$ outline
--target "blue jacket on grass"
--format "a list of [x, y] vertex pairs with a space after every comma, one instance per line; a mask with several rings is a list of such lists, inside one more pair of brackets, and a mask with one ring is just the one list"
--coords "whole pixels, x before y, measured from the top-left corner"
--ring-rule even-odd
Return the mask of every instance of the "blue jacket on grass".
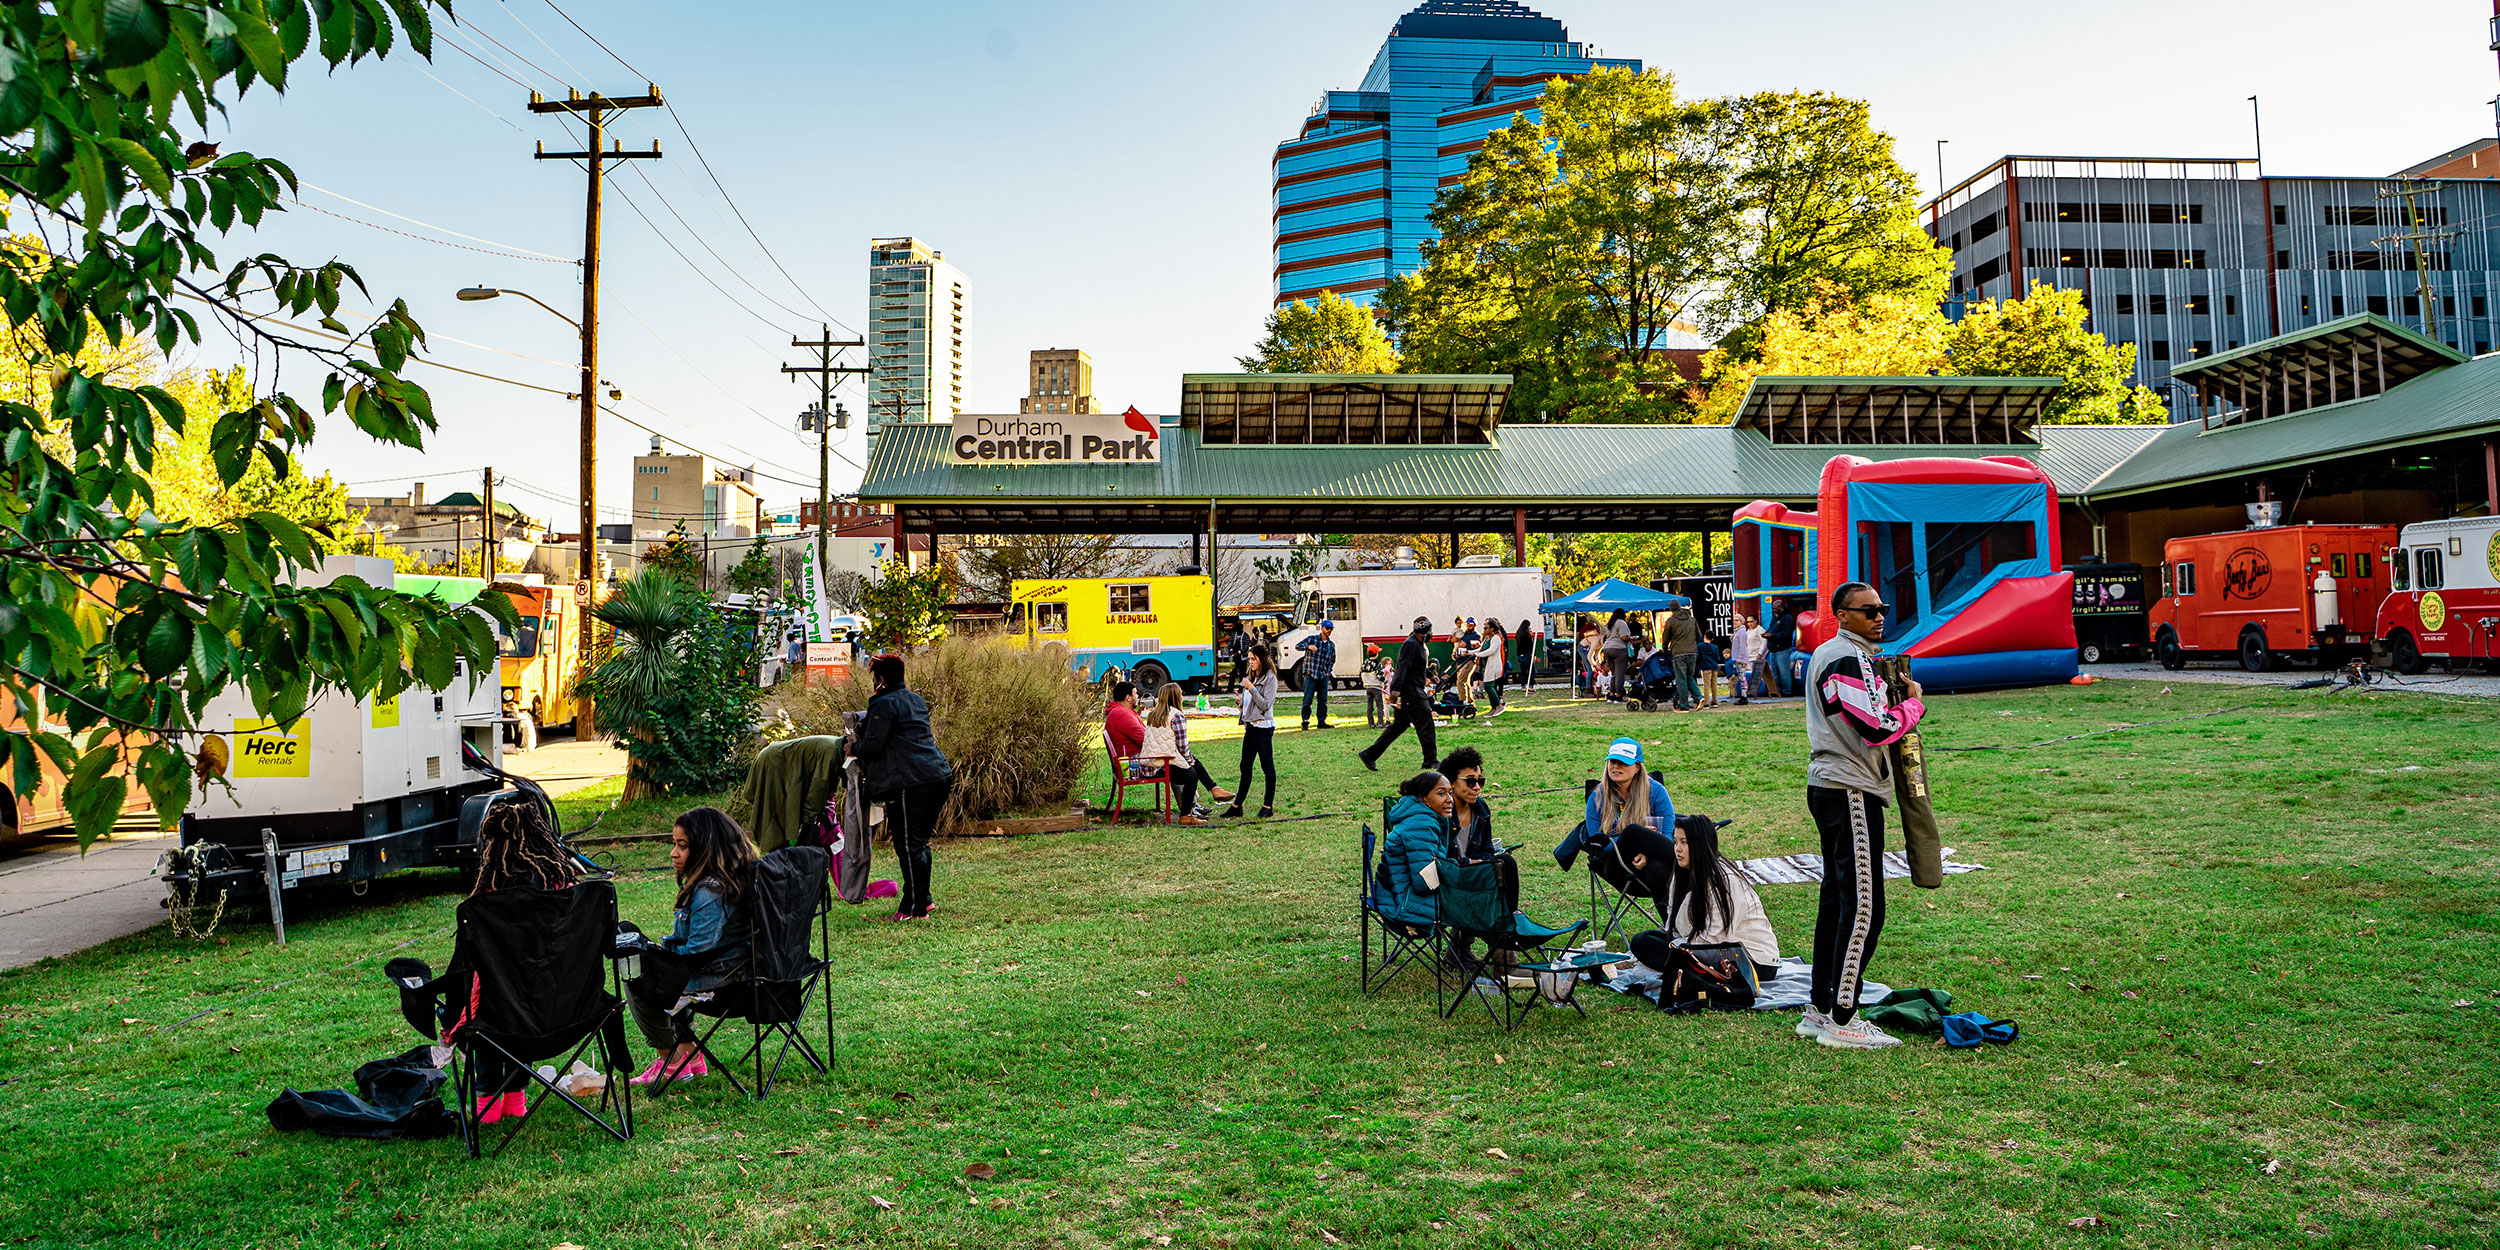
[[1438, 921], [1437, 903], [1420, 877], [1424, 868], [1439, 859], [1448, 844], [1447, 822], [1418, 797], [1404, 796], [1392, 808], [1379, 869], [1379, 912], [1388, 919], [1428, 926]]

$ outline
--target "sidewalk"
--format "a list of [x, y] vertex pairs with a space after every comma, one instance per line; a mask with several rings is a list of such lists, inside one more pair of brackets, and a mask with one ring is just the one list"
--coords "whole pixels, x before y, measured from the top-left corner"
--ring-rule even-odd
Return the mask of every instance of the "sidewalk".
[[552, 741], [542, 738], [538, 749], [524, 754], [507, 753], [504, 766], [513, 773], [536, 782], [552, 797], [558, 797], [625, 774], [628, 758], [612, 740], [598, 739], [579, 743], [568, 738]]
[[49, 957], [63, 956], [164, 922], [164, 886], [150, 875], [160, 853], [176, 844], [173, 835], [150, 832], [119, 834], [96, 842], [82, 858], [72, 835], [49, 838], [20, 850], [0, 852], [0, 969], [19, 967]]

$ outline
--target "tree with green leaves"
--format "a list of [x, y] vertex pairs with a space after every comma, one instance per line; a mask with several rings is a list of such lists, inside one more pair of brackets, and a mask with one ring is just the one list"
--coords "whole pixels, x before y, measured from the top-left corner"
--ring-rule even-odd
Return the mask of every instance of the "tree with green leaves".
[[1818, 93], [1687, 100], [1662, 73], [1603, 68], [1577, 81], [1557, 81], [1538, 102], [1539, 114], [1494, 131], [1432, 212], [1440, 237], [1424, 246], [1425, 266], [1401, 278], [1382, 298], [1384, 314], [1410, 372], [1508, 372], [1514, 410], [1583, 421], [1669, 420], [1685, 416], [1688, 387], [1663, 350], [1693, 335], [1720, 338], [1827, 285], [1863, 298], [1905, 291], [1940, 293], [1950, 259], [1918, 230], [1914, 180], [1891, 158], [1888, 138], [1870, 129], [1863, 104]]
[[2157, 392], [2131, 382], [2138, 363], [2133, 343], [2113, 343], [2092, 330], [2082, 293], [2035, 282], [2026, 298], [1972, 301], [1944, 337], [1950, 373], [1971, 376], [2020, 377], [2060, 377], [2064, 379], [2040, 417], [2043, 424], [2160, 424], [2168, 421], [2168, 408]]
[[771, 589], [777, 584], [778, 575], [768, 541], [764, 535], [758, 534], [740, 562], [729, 571], [726, 580], [731, 590], [752, 595]]
[[640, 560], [643, 568], [660, 572], [679, 580], [689, 587], [700, 588], [705, 578], [705, 560], [689, 536], [684, 520], [680, 519], [674, 523], [665, 538], [659, 543], [645, 550]]
[[[436, 0], [264, 0], [179, 4], [156, 0], [58, 0], [0, 6], [0, 177], [7, 215], [53, 240], [42, 254], [0, 251], [0, 305], [23, 340], [37, 393], [0, 396], [0, 692], [16, 713], [0, 725], [10, 785], [31, 791], [48, 761], [67, 776], [64, 798], [82, 845], [109, 829], [135, 776], [169, 826], [188, 804], [199, 713], [220, 690], [240, 685], [259, 712], [283, 723], [298, 719], [316, 695], [389, 699], [411, 685], [448, 686], [460, 665], [491, 666], [496, 648], [486, 617], [344, 578], [318, 588], [293, 584], [321, 551], [303, 525], [269, 508], [207, 524], [170, 521], [152, 512], [161, 431], [188, 438], [196, 419], [165, 387], [98, 368], [92, 348], [149, 345], [161, 356], [201, 337], [192, 302], [261, 355], [293, 355], [323, 374], [317, 408], [385, 441], [416, 448], [437, 423], [426, 392], [399, 376], [424, 333], [398, 300], [360, 330], [336, 319], [342, 292], [363, 282], [343, 261], [301, 266], [269, 252], [221, 262], [213, 241], [282, 209], [298, 183], [285, 163], [243, 152], [223, 153], [200, 137], [232, 97], [257, 86], [278, 92], [306, 58], [333, 70], [405, 45], [427, 56]], [[315, 432], [315, 411], [267, 377], [206, 423], [209, 459], [222, 486], [241, 484], [256, 460], [282, 478]], [[254, 313], [316, 316], [345, 343], [298, 341]]]
[[1346, 300], [1333, 291], [1324, 291], [1316, 299], [1291, 302], [1272, 311], [1266, 320], [1264, 336], [1249, 355], [1236, 360], [1243, 371], [1266, 373], [1391, 373], [1398, 369], [1398, 356], [1371, 310]]
[[969, 535], [955, 553], [959, 576], [958, 592], [973, 599], [1005, 601], [1011, 597], [1012, 583], [1018, 580], [1121, 577], [1146, 573], [1154, 564], [1154, 554], [1128, 546], [1120, 535]]
[[752, 678], [759, 656], [753, 632], [728, 618], [697, 588], [668, 572], [647, 567], [620, 582], [614, 594], [593, 609], [594, 617], [613, 631], [613, 641], [585, 681], [601, 731], [616, 736], [630, 759], [625, 797], [632, 799], [672, 792], [718, 790], [730, 784], [742, 771], [737, 748], [752, 734], [760, 693]]
[[1698, 535], [1687, 533], [1581, 533], [1530, 536], [1529, 562], [1549, 573], [1556, 596], [1573, 593], [1611, 577], [1645, 587], [1652, 579], [1691, 575], [1702, 571], [1702, 544]]
[[900, 651], [933, 642], [944, 636], [953, 614], [945, 607], [954, 594], [957, 577], [949, 561], [937, 560], [925, 569], [914, 571], [905, 556], [895, 555], [883, 563], [876, 578], [862, 584], [857, 591], [857, 605], [867, 620], [866, 638], [870, 649]]

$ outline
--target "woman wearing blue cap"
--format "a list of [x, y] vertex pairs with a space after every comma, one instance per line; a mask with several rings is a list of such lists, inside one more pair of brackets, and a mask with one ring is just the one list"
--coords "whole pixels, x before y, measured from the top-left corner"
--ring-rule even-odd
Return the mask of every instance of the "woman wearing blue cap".
[[1674, 828], [1675, 814], [1667, 791], [1662, 782], [1648, 776], [1642, 765], [1644, 757], [1642, 743], [1628, 736], [1614, 740], [1607, 754], [1603, 780], [1588, 796], [1584, 826], [1585, 836], [1594, 839], [1610, 838], [1627, 827], [1640, 826], [1663, 830]]

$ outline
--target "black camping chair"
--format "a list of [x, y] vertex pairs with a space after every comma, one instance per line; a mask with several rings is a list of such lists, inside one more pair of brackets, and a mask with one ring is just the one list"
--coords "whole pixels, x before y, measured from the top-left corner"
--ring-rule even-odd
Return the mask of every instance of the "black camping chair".
[[[754, 867], [745, 909], [750, 926], [749, 956], [726, 980], [695, 997], [690, 1010], [713, 1021], [697, 1036], [697, 1051], [741, 1093], [765, 1099], [793, 1047], [820, 1074], [830, 1068], [800, 1030], [808, 1001], [830, 964], [811, 949], [810, 926], [823, 927], [820, 918], [829, 905], [829, 853], [821, 847], [794, 844], [761, 857]], [[734, 1064], [725, 1062], [712, 1048], [712, 1038], [731, 1019], [743, 1019], [751, 1025], [751, 1043]], [[667, 1088], [692, 1057], [663, 1073], [653, 1089]], [[752, 1061], [754, 1087], [739, 1080], [736, 1067]], [[768, 1039], [778, 1036], [780, 1044], [767, 1070], [764, 1053]], [[827, 1053], [831, 1051], [830, 1000], [828, 995]]]
[[[1443, 860], [1438, 905], [1442, 926], [1447, 930], [1444, 961], [1439, 966], [1445, 991], [1442, 1018], [1452, 1018], [1466, 999], [1474, 997], [1504, 1029], [1511, 1029], [1542, 992], [1552, 1001], [1578, 1007], [1566, 984], [1544, 985], [1547, 978], [1575, 979], [1580, 968], [1565, 969], [1553, 947], [1566, 944], [1590, 925], [1585, 919], [1559, 929], [1540, 924], [1518, 911], [1519, 875], [1515, 858], [1506, 852], [1488, 859], [1463, 863]], [[1513, 972], [1528, 972], [1533, 983], [1522, 992], [1509, 983]], [[1479, 941], [1487, 948], [1481, 956], [1473, 949]]]
[[[543, 1096], [533, 1113], [510, 1122], [489, 1153], [499, 1154], [523, 1128], [541, 1119], [551, 1095], [621, 1142], [634, 1135], [620, 979], [611, 961], [617, 957], [617, 902], [612, 882], [591, 879], [564, 889], [511, 888], [473, 896], [458, 905], [452, 961], [439, 979], [424, 962], [406, 957], [389, 961], [384, 971], [400, 988], [402, 1013], [419, 1032], [454, 1047], [453, 1080], [462, 1135], [472, 1157], [480, 1156], [485, 1127], [479, 1123], [480, 1067], [508, 1068]], [[593, 1051], [605, 1084], [593, 1108], [540, 1075], [532, 1065], [552, 1059], [560, 1073]]]
[[[1659, 831], [1643, 828], [1625, 831], [1621, 836], [1612, 838], [1588, 829], [1583, 818], [1580, 849], [1587, 861], [1591, 926], [1598, 935], [1611, 941], [1620, 933], [1626, 916], [1648, 920], [1647, 928], [1664, 928], [1658, 909], [1673, 867], [1673, 839]], [[1583, 804], [1600, 782], [1589, 778], [1583, 782]], [[1648, 770], [1651, 780], [1662, 780], [1656, 770]]]
[[[1376, 993], [1420, 958], [1429, 966], [1438, 966], [1442, 938], [1438, 927], [1389, 918], [1380, 911], [1378, 864], [1379, 837], [1368, 823], [1363, 825], [1360, 838], [1361, 872], [1359, 888], [1359, 984], [1362, 995]], [[1383, 799], [1383, 825], [1387, 825], [1387, 812], [1395, 799]]]

